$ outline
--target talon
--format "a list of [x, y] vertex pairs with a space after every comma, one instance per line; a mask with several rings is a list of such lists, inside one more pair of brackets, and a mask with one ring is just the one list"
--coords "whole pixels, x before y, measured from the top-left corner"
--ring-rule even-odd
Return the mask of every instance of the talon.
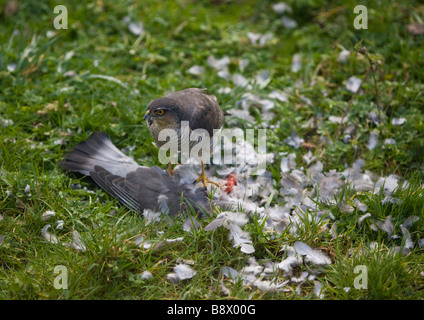
[[193, 184], [194, 184], [201, 181], [205, 188], [207, 189], [207, 183], [210, 183], [215, 185], [219, 187], [219, 184], [210, 180], [210, 179], [206, 177], [206, 175], [202, 173], [199, 177], [199, 178], [196, 179]]
[[219, 186], [219, 184], [210, 180], [205, 174], [204, 165], [202, 161], [202, 173], [200, 175], [193, 183], [194, 184], [201, 181], [205, 188], [207, 189], [207, 183], [210, 183], [216, 185], [218, 188]]
[[172, 169], [172, 165], [171, 162], [169, 162], [167, 170], [166, 170], [170, 177], [172, 177], [172, 173], [173, 174], [175, 170]]

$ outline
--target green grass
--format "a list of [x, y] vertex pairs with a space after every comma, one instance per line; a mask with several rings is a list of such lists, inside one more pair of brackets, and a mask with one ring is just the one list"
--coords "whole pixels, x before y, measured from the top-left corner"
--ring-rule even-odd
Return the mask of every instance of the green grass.
[[[341, 171], [361, 157], [365, 160], [365, 169], [382, 176], [397, 174], [410, 181], [409, 187], [394, 194], [402, 202], [383, 204], [384, 194], [358, 193], [346, 186], [337, 201], [357, 198], [366, 205], [373, 218], [382, 221], [391, 215], [395, 234], [402, 235], [400, 226], [410, 215], [421, 217], [409, 230], [416, 245], [409, 255], [394, 254], [393, 247], [402, 245], [402, 239], [389, 239], [384, 231], [372, 231], [370, 219], [365, 219], [360, 229], [356, 223], [363, 213], [356, 209], [350, 214], [343, 213], [337, 205], [316, 206], [334, 215], [337, 220], [337, 237], [333, 238], [324, 228], [325, 220], [317, 221], [307, 216], [297, 236], [285, 232], [275, 237], [264, 231], [261, 221], [252, 216], [245, 229], [251, 232], [256, 258], [279, 262], [283, 258], [282, 245], [302, 241], [329, 254], [334, 263], [316, 277], [322, 282], [324, 299], [423, 299], [424, 263], [418, 241], [424, 237], [424, 65], [423, 36], [411, 35], [406, 28], [410, 22], [424, 22], [424, 6], [416, 1], [365, 1], [368, 11], [368, 30], [355, 30], [353, 26], [355, 1], [287, 1], [294, 10], [289, 16], [297, 21], [298, 27], [291, 30], [282, 27], [279, 15], [272, 10], [272, 1], [66, 1], [62, 2], [25, 0], [13, 16], [4, 16], [5, 1], [0, 2], [0, 181], [0, 236], [4, 236], [0, 249], [0, 299], [314, 299], [313, 281], [303, 285], [299, 296], [293, 283], [287, 292], [266, 293], [224, 278], [220, 270], [226, 265], [238, 270], [248, 264], [248, 256], [232, 246], [225, 228], [207, 232], [201, 229], [191, 233], [182, 230], [182, 218], [171, 224], [165, 220], [154, 225], [146, 225], [143, 218], [121, 206], [89, 179], [60, 170], [57, 165], [67, 151], [97, 130], [104, 131], [120, 149], [135, 145], [127, 153], [144, 166], [158, 165], [157, 152], [143, 119], [145, 108], [150, 101], [168, 91], [191, 87], [207, 88], [217, 96], [223, 108], [230, 112], [245, 91], [222, 78], [206, 62], [209, 55], [230, 57], [229, 70], [253, 79], [260, 70], [271, 71], [271, 80], [265, 88], [254, 86], [253, 92], [265, 96], [273, 90], [284, 90], [290, 98], [288, 102], [275, 102], [274, 115], [270, 121], [263, 120], [260, 106], [249, 109], [257, 124], [237, 122], [244, 127], [262, 127], [266, 121], [277, 127], [267, 131], [267, 150], [276, 154], [277, 160], [269, 168], [278, 186], [281, 176], [279, 161], [282, 152], [295, 152], [298, 167], [307, 166], [301, 158], [310, 150], [324, 164], [324, 171], [334, 169]], [[361, 39], [368, 52], [385, 57], [375, 74], [378, 100], [371, 72], [364, 81], [361, 93], [349, 104], [353, 94], [344, 88], [349, 76], [363, 77], [370, 65], [364, 55], [354, 53], [354, 47]], [[46, 222], [62, 243], [72, 241], [72, 230], [78, 230], [87, 248], [86, 252], [47, 242], [40, 234]], [[166, 277], [182, 259], [193, 260], [196, 277], [174, 285]], [[54, 7], [59, 4], [68, 6], [68, 30], [53, 30]], [[354, 124], [356, 131], [350, 143], [345, 144], [338, 124], [327, 121], [329, 116], [347, 116], [345, 127]], [[160, 250], [139, 248], [133, 241], [140, 235], [153, 244], [165, 239], [185, 238]], [[368, 269], [368, 290], [356, 290], [353, 285], [356, 265], [366, 265]], [[54, 289], [54, 268], [59, 265], [68, 267], [68, 290]], [[251, 45], [247, 32], [274, 33], [274, 38], [263, 46]], [[123, 19], [127, 17], [144, 23], [145, 34], [134, 36]], [[293, 148], [282, 142], [295, 131], [310, 147]], [[378, 132], [380, 144], [372, 151], [366, 147], [371, 131]], [[291, 71], [292, 55], [301, 53], [302, 68], [297, 74]], [[349, 49], [353, 54], [345, 65], [336, 61], [341, 48]], [[369, 112], [380, 108], [383, 120], [377, 125], [368, 119]], [[186, 72], [193, 65], [205, 66], [206, 72], [197, 77]], [[57, 214], [47, 222], [40, 215], [48, 209]], [[322, 125], [311, 128], [303, 125], [312, 117]], [[406, 118], [404, 126], [392, 126], [391, 119]], [[152, 280], [143, 280], [139, 275], [146, 270], [153, 274]], [[221, 294], [221, 278], [230, 292], [229, 297]], [[243, 72], [238, 69], [241, 58], [250, 62]], [[228, 86], [234, 88], [229, 94], [219, 93], [217, 89]], [[53, 229], [58, 219], [65, 222], [62, 230]], [[383, 146], [383, 140], [393, 138], [397, 144]], [[378, 242], [378, 249], [369, 249], [372, 242]], [[16, 64], [15, 71], [7, 71], [12, 62]], [[309, 269], [300, 265], [295, 274]], [[80, 183], [82, 189], [73, 189], [70, 185]], [[66, 71], [74, 71], [76, 76], [65, 76]], [[55, 31], [54, 37], [47, 37], [47, 31]], [[200, 222], [204, 228], [212, 218]], [[324, 143], [320, 137], [326, 137], [331, 143]], [[29, 184], [30, 195], [24, 191]]]

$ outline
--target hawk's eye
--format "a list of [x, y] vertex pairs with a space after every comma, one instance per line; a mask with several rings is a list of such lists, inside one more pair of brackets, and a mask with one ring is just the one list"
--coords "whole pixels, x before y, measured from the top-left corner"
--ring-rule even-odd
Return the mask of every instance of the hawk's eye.
[[156, 110], [155, 113], [158, 115], [163, 115], [164, 114], [164, 110], [162, 109], [158, 109], [160, 110]]

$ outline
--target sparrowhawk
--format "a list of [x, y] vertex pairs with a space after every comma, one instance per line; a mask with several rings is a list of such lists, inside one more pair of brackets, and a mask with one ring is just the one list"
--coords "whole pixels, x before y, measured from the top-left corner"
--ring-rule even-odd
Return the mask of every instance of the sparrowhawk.
[[[166, 142], [159, 139], [160, 132], [165, 129], [171, 129], [175, 131], [177, 135], [177, 149], [182, 152], [184, 143], [188, 144], [188, 152], [193, 156], [190, 151], [197, 143], [202, 142], [189, 138], [192, 132], [197, 129], [204, 129], [210, 138], [204, 141], [209, 141], [209, 154], [212, 154], [213, 140], [214, 131], [221, 129], [223, 123], [224, 113], [219, 104], [217, 99], [214, 95], [206, 93], [205, 90], [194, 88], [187, 89], [171, 93], [150, 102], [144, 118], [148, 123], [149, 130], [158, 148], [162, 147]], [[202, 169], [202, 173], [195, 182], [201, 181], [205, 187], [207, 182], [214, 183], [205, 176], [204, 164], [201, 160]], [[185, 138], [181, 131], [182, 121], [188, 122], [189, 130], [189, 134]], [[168, 171], [171, 176], [171, 166], [169, 164]]]

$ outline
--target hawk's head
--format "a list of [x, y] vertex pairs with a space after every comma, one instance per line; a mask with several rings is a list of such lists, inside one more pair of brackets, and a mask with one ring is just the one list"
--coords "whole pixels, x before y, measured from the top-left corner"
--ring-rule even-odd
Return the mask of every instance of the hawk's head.
[[160, 131], [164, 129], [168, 129], [179, 130], [181, 125], [181, 116], [180, 112], [181, 108], [176, 101], [170, 98], [166, 97], [162, 97], [154, 100], [149, 103], [147, 110], [145, 114], [144, 118], [148, 123], [149, 130], [156, 143], [158, 143], [158, 136]]

